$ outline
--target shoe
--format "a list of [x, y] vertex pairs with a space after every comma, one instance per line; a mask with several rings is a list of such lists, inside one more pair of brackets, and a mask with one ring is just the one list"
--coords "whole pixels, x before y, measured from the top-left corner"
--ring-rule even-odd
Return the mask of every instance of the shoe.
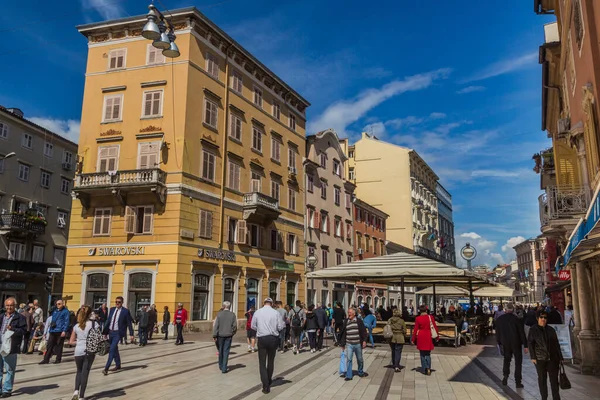
[[79, 392], [76, 390], [73, 395], [71, 400], [79, 400]]
[[252, 353], [256, 352], [256, 350], [254, 347], [251, 351]]
[[350, 381], [353, 379], [351, 378], [346, 377], [345, 380], [346, 381]]
[[231, 370], [227, 369], [226, 370], [221, 372], [224, 374], [225, 374], [229, 372]]
[[106, 369], [105, 368], [102, 372], [104, 376], [107, 376], [108, 374], [108, 370]]
[[506, 386], [508, 382], [508, 377], [507, 379], [506, 377], [502, 379], [502, 385]]
[[401, 371], [400, 368], [394, 368], [395, 373], [396, 372], [400, 372]]
[[55, 364], [60, 364], [61, 362], [61, 360], [56, 360], [52, 363]]
[[112, 372], [115, 372], [122, 369], [121, 368], [119, 365], [119, 367], [115, 367], [109, 370]]
[[369, 374], [366, 372], [365, 372], [362, 374], [357, 375], [362, 378], [365, 377], [367, 377]]
[[341, 379], [342, 378], [345, 378], [345, 373], [343, 373], [339, 375]]
[[38, 363], [40, 365], [49, 364], [49, 361], [42, 360], [42, 361]]
[[12, 393], [10, 392], [4, 392], [0, 397], [3, 398], [8, 398], [12, 396]]
[[268, 388], [263, 388], [262, 391], [262, 393], [267, 394], [271, 393], [270, 392], [270, 389]]
[[140, 343], [138, 346], [141, 347], [144, 345]]
[[427, 375], [430, 376], [431, 376], [432, 372], [431, 369], [427, 369], [426, 372]]
[[521, 382], [517, 382], [516, 384], [516, 388], [524, 388], [524, 386]]

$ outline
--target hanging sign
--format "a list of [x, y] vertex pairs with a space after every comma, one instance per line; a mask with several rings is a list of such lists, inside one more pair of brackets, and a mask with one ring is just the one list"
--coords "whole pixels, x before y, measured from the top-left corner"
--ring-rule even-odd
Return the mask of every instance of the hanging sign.
[[571, 274], [570, 270], [567, 270], [563, 269], [558, 272], [558, 276], [559, 280], [563, 281], [567, 281], [571, 279]]

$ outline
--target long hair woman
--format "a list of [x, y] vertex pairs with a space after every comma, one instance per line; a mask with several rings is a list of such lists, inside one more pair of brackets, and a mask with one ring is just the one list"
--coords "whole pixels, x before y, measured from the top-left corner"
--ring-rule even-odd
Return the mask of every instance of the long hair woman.
[[91, 307], [87, 306], [82, 306], [77, 315], [77, 321], [72, 330], [70, 341], [70, 345], [76, 344], [74, 353], [77, 369], [75, 381], [75, 389], [72, 400], [83, 400], [84, 398], [90, 371], [95, 358], [95, 354], [88, 354], [86, 351], [86, 343], [89, 332], [96, 322], [91, 319], [92, 313]]
[[431, 375], [431, 352], [434, 348], [432, 333], [432, 326], [439, 338], [438, 328], [434, 318], [428, 314], [426, 305], [421, 305], [419, 308], [420, 315], [415, 319], [414, 332], [412, 341], [417, 347], [420, 353], [421, 365], [421, 370], [424, 374]]

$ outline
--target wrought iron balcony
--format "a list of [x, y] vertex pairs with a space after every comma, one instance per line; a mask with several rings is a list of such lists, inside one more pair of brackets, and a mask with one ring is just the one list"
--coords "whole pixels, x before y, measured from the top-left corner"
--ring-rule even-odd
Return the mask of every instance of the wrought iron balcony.
[[166, 173], [157, 167], [152, 169], [145, 169], [101, 172], [81, 174], [76, 175], [73, 191], [75, 198], [79, 198], [85, 208], [89, 208], [89, 196], [104, 191], [108, 191], [117, 197], [124, 206], [126, 201], [125, 197], [127, 193], [137, 192], [135, 193], [151, 192], [155, 194], [159, 202], [164, 204], [166, 197]]
[[540, 222], [543, 228], [556, 221], [563, 223], [570, 219], [575, 225], [577, 219], [587, 212], [589, 205], [589, 190], [582, 187], [564, 187], [550, 186], [546, 188], [546, 193], [539, 196]]
[[243, 203], [243, 218], [249, 222], [255, 222], [261, 224], [266, 224], [278, 218], [281, 213], [279, 209], [278, 201], [274, 198], [258, 192], [253, 192], [244, 194]]
[[415, 254], [419, 255], [438, 261], [446, 263], [446, 259], [441, 255], [437, 253], [433, 250], [429, 249], [419, 246], [415, 246], [414, 250]]
[[24, 214], [4, 214], [0, 216], [0, 234], [28, 234], [40, 235], [45, 233], [46, 222], [38, 217], [35, 217]]

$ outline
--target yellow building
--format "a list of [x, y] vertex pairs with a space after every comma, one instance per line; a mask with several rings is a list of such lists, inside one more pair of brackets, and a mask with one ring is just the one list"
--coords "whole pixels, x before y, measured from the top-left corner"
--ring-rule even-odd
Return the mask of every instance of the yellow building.
[[252, 304], [262, 304], [262, 298], [269, 296], [290, 303], [305, 296], [303, 235], [304, 181], [301, 164], [305, 148], [305, 110], [310, 104], [194, 7], [171, 11], [181, 57], [168, 60], [140, 34], [147, 17], [141, 16], [79, 26], [78, 31], [88, 38], [88, 57], [79, 146], [79, 162], [76, 176], [64, 289], [72, 308], [82, 303], [97, 307], [103, 302], [111, 303], [120, 294], [130, 309], [153, 303], [160, 309], [182, 302], [196, 326], [207, 329], [225, 299], [231, 301], [239, 319]]

